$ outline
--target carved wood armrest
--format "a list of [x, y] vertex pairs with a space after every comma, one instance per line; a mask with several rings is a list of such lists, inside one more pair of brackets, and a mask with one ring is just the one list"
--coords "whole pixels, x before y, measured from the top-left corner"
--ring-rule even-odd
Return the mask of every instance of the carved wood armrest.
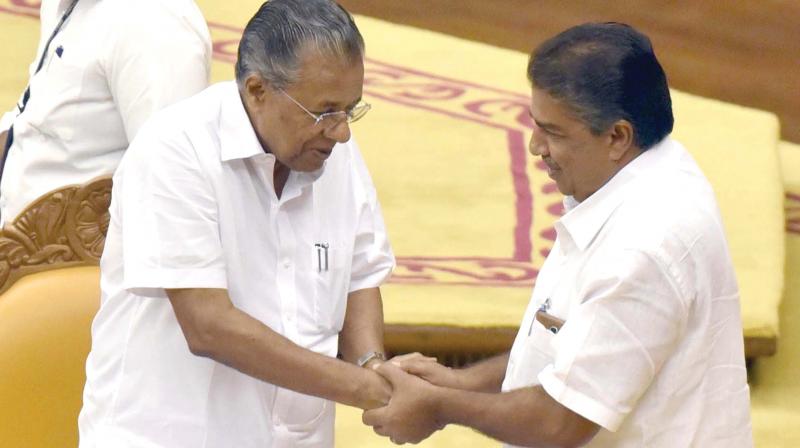
[[10, 223], [6, 223], [0, 231], [0, 295], [21, 277], [32, 273], [60, 268], [85, 265], [97, 265], [102, 253], [110, 219], [109, 209], [112, 183], [110, 176], [104, 176], [80, 185], [67, 186], [47, 193], [32, 203]]

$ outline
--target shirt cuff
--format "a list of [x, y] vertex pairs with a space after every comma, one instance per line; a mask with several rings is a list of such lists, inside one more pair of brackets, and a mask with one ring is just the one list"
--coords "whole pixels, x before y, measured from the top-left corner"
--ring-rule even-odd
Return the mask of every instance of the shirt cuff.
[[587, 396], [581, 392], [571, 388], [565, 383], [555, 374], [553, 365], [549, 365], [538, 374], [538, 379], [544, 390], [555, 400], [572, 411], [612, 432], [617, 431], [625, 418], [625, 415], [614, 411], [590, 397]]
[[123, 288], [127, 290], [133, 289], [144, 288], [180, 289], [191, 288], [208, 288], [227, 289], [227, 277], [224, 269], [163, 269], [138, 269], [134, 272], [129, 274], [126, 273], [123, 284]]
[[351, 277], [348, 293], [363, 289], [379, 287], [390, 277], [394, 267], [394, 262], [385, 267], [374, 271], [367, 275], [359, 276], [356, 278]]

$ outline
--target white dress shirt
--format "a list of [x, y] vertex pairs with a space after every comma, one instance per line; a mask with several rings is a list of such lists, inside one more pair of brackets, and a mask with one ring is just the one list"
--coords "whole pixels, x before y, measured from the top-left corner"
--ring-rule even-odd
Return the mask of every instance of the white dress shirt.
[[30, 68], [30, 98], [23, 113], [17, 108], [3, 116], [0, 130], [7, 130], [13, 122], [14, 136], [0, 185], [0, 217], [8, 223], [39, 196], [59, 187], [86, 182], [95, 177], [113, 173], [124, 151], [144, 121], [155, 111], [200, 91], [208, 85], [211, 51], [209, 32], [201, 12], [192, 0], [80, 0], [60, 31], [50, 45], [41, 70], [34, 74], [45, 45], [71, 0], [43, 0], [41, 8], [41, 38], [37, 55]]
[[216, 84], [197, 96], [162, 111], [144, 126], [115, 173], [110, 226], [101, 265], [102, 303], [92, 327], [92, 349], [87, 362], [87, 381], [79, 424], [82, 447], [332, 447], [334, 404], [324, 399], [304, 395], [268, 384], [217, 362], [190, 354], [164, 288], [226, 288], [234, 305], [304, 348], [332, 357], [336, 356], [349, 292], [380, 285], [390, 275], [394, 262], [373, 184], [354, 140], [336, 146], [321, 170], [309, 173], [291, 172], [279, 200], [273, 186], [274, 156], [263, 152], [233, 82]]
[[[714, 193], [693, 159], [679, 143], [667, 138], [629, 163], [597, 192], [579, 204], [572, 197], [565, 198], [567, 212], [556, 224], [557, 240], [539, 274], [530, 303], [512, 349], [503, 391], [540, 384], [560, 404], [603, 427], [587, 447], [751, 447], [752, 441], [738, 289]], [[556, 334], [535, 320], [535, 312], [549, 300], [549, 313], [567, 321]]]

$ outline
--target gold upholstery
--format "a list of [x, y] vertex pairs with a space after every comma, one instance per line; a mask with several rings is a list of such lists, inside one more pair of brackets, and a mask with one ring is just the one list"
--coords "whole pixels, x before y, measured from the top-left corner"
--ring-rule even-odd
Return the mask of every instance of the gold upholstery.
[[56, 269], [25, 276], [0, 296], [0, 395], [2, 402], [0, 409], [0, 446], [33, 448], [77, 446], [77, 419], [85, 376], [84, 363], [90, 347], [90, 324], [99, 304], [99, 269], [96, 265]]
[[0, 447], [34, 447], [77, 446], [77, 420], [85, 376], [84, 363], [90, 347], [90, 324], [99, 304], [99, 259], [108, 225], [111, 179], [104, 177], [80, 186], [70, 186], [48, 193], [29, 206], [0, 232], [0, 398]]

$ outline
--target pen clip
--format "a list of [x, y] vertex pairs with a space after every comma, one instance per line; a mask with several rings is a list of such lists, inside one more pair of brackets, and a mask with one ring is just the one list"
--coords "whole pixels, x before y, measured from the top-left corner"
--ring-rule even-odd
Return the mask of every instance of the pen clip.
[[314, 245], [317, 250], [318, 272], [327, 271], [329, 270], [329, 260], [328, 255], [329, 243], [315, 243]]
[[538, 311], [542, 312], [546, 312], [550, 309], [551, 305], [551, 303], [550, 298], [547, 298], [542, 304], [539, 309]]
[[[550, 298], [546, 298], [546, 299], [541, 305], [537, 311], [534, 315], [529, 328], [528, 335], [529, 336], [531, 335], [533, 326], [537, 319], [540, 312], [546, 315], [551, 306], [551, 302]], [[555, 334], [558, 332], [558, 328], [553, 326], [546, 328], [550, 331]]]

